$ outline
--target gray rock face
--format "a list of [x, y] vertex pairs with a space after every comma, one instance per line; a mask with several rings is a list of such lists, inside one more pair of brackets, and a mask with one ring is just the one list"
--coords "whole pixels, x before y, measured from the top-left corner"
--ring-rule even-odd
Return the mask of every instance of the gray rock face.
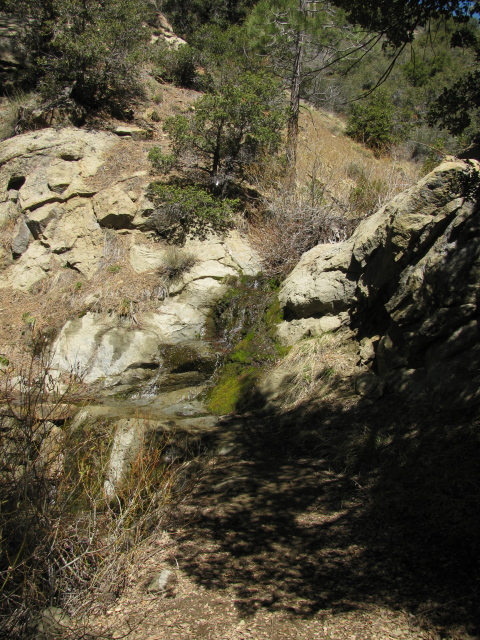
[[[471, 165], [458, 161], [443, 163], [413, 187], [395, 198], [385, 207], [359, 225], [351, 239], [339, 245], [321, 245], [306, 253], [283, 285], [280, 296], [288, 318], [317, 318], [348, 308], [352, 326], [360, 336], [381, 336], [371, 367], [387, 380], [387, 388], [411, 392], [414, 386], [424, 386], [431, 397], [447, 401], [472, 402], [480, 397], [478, 304], [480, 296], [480, 214], [474, 191], [479, 182], [478, 163]], [[372, 361], [372, 354], [362, 353], [361, 360]]]
[[149, 370], [158, 368], [159, 362], [159, 344], [157, 336], [153, 332], [146, 330], [132, 330], [128, 328], [119, 326], [116, 318], [104, 318], [88, 312], [84, 317], [68, 321], [64, 327], [53, 349], [53, 366], [65, 371], [76, 371], [87, 383], [96, 381], [101, 378], [107, 378], [110, 383], [115, 383], [126, 370], [143, 368]]

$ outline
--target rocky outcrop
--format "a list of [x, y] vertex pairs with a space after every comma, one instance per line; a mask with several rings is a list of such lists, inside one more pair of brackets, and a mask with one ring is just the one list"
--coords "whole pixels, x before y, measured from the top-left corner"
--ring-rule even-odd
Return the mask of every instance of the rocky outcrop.
[[157, 41], [164, 42], [172, 49], [177, 49], [187, 42], [175, 34], [172, 26], [166, 17], [163, 13], [157, 12], [155, 17], [153, 33], [151, 37], [151, 43], [153, 44], [157, 42]]
[[[224, 238], [213, 235], [204, 240], [190, 238], [182, 250], [195, 257], [195, 265], [170, 284], [165, 300], [159, 300], [157, 308], [143, 315], [140, 329], [133, 329], [116, 315], [103, 315], [88, 313], [81, 318], [72, 319], [63, 328], [53, 348], [53, 365], [64, 371], [77, 371], [87, 383], [102, 381], [102, 386], [131, 385], [155, 375], [163, 389], [202, 383], [213, 371], [216, 358], [209, 344], [202, 340], [205, 322], [212, 306], [229, 289], [224, 278], [241, 274], [254, 275], [260, 270], [259, 259], [239, 233], [233, 231], [231, 235]], [[166, 249], [153, 250], [142, 244], [132, 244], [128, 257], [137, 273], [159, 268], [164, 264]]]
[[11, 249], [15, 262], [0, 280], [0, 287], [10, 286], [24, 291], [45, 277], [51, 269], [68, 264], [90, 277], [94, 272], [102, 255], [103, 243], [103, 234], [100, 221], [96, 218], [91, 201], [99, 189], [92, 185], [92, 180], [103, 162], [103, 156], [119, 142], [114, 136], [106, 133], [81, 131], [74, 129], [55, 130], [48, 129], [15, 137], [2, 143], [0, 147], [0, 206], [10, 220], [16, 219], [16, 225], [11, 245]]
[[[60, 278], [65, 269], [93, 283], [77, 311], [82, 317], [72, 317], [61, 330], [53, 349], [53, 365], [63, 371], [77, 371], [88, 384], [101, 381], [104, 387], [132, 385], [155, 376], [168, 388], [198, 384], [212, 371], [215, 361], [210, 348], [201, 339], [206, 318], [212, 306], [227, 290], [226, 278], [242, 274], [255, 275], [260, 269], [260, 261], [245, 237], [236, 231], [223, 235], [211, 234], [204, 238], [187, 237], [183, 247], [172, 249], [145, 224], [156, 211], [146, 194], [151, 179], [147, 157], [148, 142], [106, 133], [67, 128], [59, 131], [47, 129], [18, 136], [0, 144], [0, 209], [3, 252], [0, 256], [0, 288], [10, 288], [27, 293], [44, 279]], [[158, 290], [148, 311], [133, 325], [115, 313], [115, 298], [106, 310], [98, 301], [108, 290], [108, 275], [120, 272], [129, 283], [151, 274]], [[161, 349], [182, 344], [191, 355], [181, 365]], [[129, 157], [129, 163], [116, 168], [116, 155]], [[84, 280], [78, 283], [78, 296], [82, 294]], [[133, 288], [130, 296], [141, 295]], [[110, 309], [110, 314], [98, 313]]]
[[474, 402], [480, 398], [480, 354], [478, 321], [480, 289], [480, 218], [478, 204], [478, 164], [453, 161], [442, 164], [413, 187], [395, 198], [387, 205], [360, 225], [351, 239], [338, 245], [321, 245], [306, 253], [283, 285], [280, 295], [287, 321], [278, 328], [287, 343], [305, 335], [301, 324], [311, 325], [321, 332], [321, 323], [331, 322], [332, 326], [348, 325], [362, 341], [361, 351], [373, 350], [369, 359], [359, 357], [360, 372], [370, 371], [382, 377], [382, 384], [365, 376], [357, 387], [366, 396], [375, 387], [375, 394], [381, 393], [385, 382], [387, 389], [413, 394], [427, 393], [430, 397], [444, 401]]

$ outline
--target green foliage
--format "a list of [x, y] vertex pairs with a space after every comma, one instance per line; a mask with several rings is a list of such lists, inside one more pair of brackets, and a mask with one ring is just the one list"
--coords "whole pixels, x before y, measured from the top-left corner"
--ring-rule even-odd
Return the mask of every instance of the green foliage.
[[163, 0], [162, 5], [162, 10], [167, 14], [178, 34], [190, 37], [195, 35], [203, 25], [216, 26], [222, 28], [226, 28], [231, 24], [236, 24], [242, 21], [245, 17], [249, 8], [255, 4], [256, 0], [221, 0], [183, 0], [181, 3], [176, 0]]
[[26, 26], [25, 44], [32, 64], [27, 68], [25, 80], [39, 87], [46, 98], [59, 100], [70, 97], [79, 103], [89, 107], [96, 107], [107, 104], [114, 105], [124, 105], [138, 92], [136, 67], [142, 56], [142, 48], [150, 36], [145, 24], [147, 2], [143, 0], [105, 0], [100, 3], [95, 0], [20, 0], [12, 9], [13, 13], [27, 19]]
[[244, 25], [240, 26], [236, 25], [225, 28], [210, 24], [204, 27], [193, 34], [190, 41], [198, 53], [198, 61], [203, 70], [202, 83], [205, 90], [211, 91], [224, 85], [229, 81], [235, 81], [239, 76], [248, 71], [256, 73], [261, 72], [264, 66], [263, 61], [260, 57], [252, 53], [249, 35]]
[[191, 88], [199, 90], [203, 89], [202, 77], [197, 72], [197, 67], [200, 62], [200, 53], [194, 48], [186, 44], [180, 46], [176, 49], [169, 46], [166, 42], [158, 41], [155, 46], [154, 53], [152, 56], [152, 60], [155, 66], [154, 71], [155, 76], [163, 81], [173, 83], [180, 87]]
[[234, 81], [229, 81], [212, 93], [205, 95], [196, 102], [194, 113], [188, 117], [184, 115], [179, 115], [166, 120], [164, 129], [170, 136], [175, 154], [186, 159], [189, 155], [194, 162], [200, 160], [204, 168], [214, 177], [221, 171], [228, 173], [234, 172], [241, 173], [242, 165], [253, 161], [260, 152], [274, 152], [280, 143], [285, 114], [277, 83], [268, 75], [246, 72]]
[[[380, 40], [369, 49], [368, 53], [353, 65], [349, 58], [330, 68], [328, 75], [319, 76], [303, 87], [304, 96], [317, 106], [342, 112], [347, 104], [374, 89], [380, 81], [381, 88], [390, 96], [403, 122], [409, 123], [408, 138], [413, 159], [423, 161], [430, 147], [438, 138], [444, 139], [447, 153], [457, 153], [463, 143], [440, 131], [438, 124], [458, 133], [471, 118], [471, 123], [465, 131], [470, 137], [478, 126], [475, 90], [479, 82], [471, 75], [476, 69], [475, 48], [479, 30], [477, 20], [472, 20], [462, 28], [461, 46], [452, 48], [452, 44], [459, 40], [459, 25], [452, 19], [430, 20], [427, 27], [416, 29], [412, 42], [403, 50], [392, 48]], [[443, 87], [451, 91], [442, 96]], [[427, 116], [430, 109], [428, 120], [432, 128], [427, 127]], [[456, 119], [461, 126], [453, 127]], [[460, 97], [464, 91], [465, 98]]]
[[480, 9], [480, 2], [473, 0], [424, 0], [420, 2], [413, 2], [409, 0], [392, 0], [388, 2], [381, 0], [376, 0], [366, 3], [362, 0], [336, 0], [335, 4], [345, 9], [349, 21], [372, 31], [376, 31], [386, 35], [390, 43], [398, 47], [413, 40], [415, 29], [420, 25], [425, 26], [430, 21], [440, 17], [449, 17], [454, 16], [458, 22], [462, 23]]
[[149, 187], [149, 195], [158, 209], [150, 218], [151, 228], [170, 239], [175, 237], [174, 231], [178, 226], [182, 229], [181, 239], [188, 233], [202, 236], [211, 231], [222, 232], [232, 227], [233, 223], [235, 210], [238, 206], [238, 201], [233, 199], [218, 199], [205, 189], [197, 186], [187, 186], [183, 187], [158, 183], [152, 183]]
[[312, 0], [262, 0], [256, 4], [247, 21], [248, 34], [257, 51], [269, 57], [269, 63], [290, 83], [294, 67], [297, 62], [298, 52], [296, 46], [299, 40], [302, 46], [300, 63], [302, 67], [300, 71], [302, 84], [308, 83], [315, 68], [320, 69], [326, 61], [330, 62], [330, 56], [337, 53], [342, 42], [342, 58], [351, 49], [355, 48], [356, 39], [351, 32], [347, 41], [343, 29], [346, 25], [344, 12], [322, 1]]
[[378, 152], [386, 151], [393, 145], [405, 138], [406, 132], [405, 127], [399, 126], [395, 118], [396, 108], [386, 92], [379, 90], [363, 103], [353, 105], [347, 125], [346, 134], [355, 140], [363, 143], [370, 148]]
[[155, 146], [148, 152], [148, 158], [152, 165], [154, 169], [162, 173], [167, 173], [173, 169], [176, 163], [177, 159], [176, 155], [172, 153], [167, 154], [163, 153], [160, 147]]
[[[473, 123], [477, 132], [480, 124], [480, 72], [477, 70], [465, 75], [450, 87], [445, 89], [430, 106], [428, 117], [430, 123], [439, 123], [442, 128], [446, 128], [453, 134], [459, 134], [465, 132]], [[477, 52], [477, 59], [480, 60], [480, 47]]]
[[301, 97], [305, 97], [306, 87], [340, 59], [347, 58], [362, 47], [362, 34], [350, 31], [346, 38], [344, 12], [322, 0], [261, 0], [252, 12], [248, 22], [249, 34], [259, 53], [267, 59], [273, 71], [281, 77], [290, 94], [287, 130], [286, 155], [290, 182], [294, 182], [296, 167], [300, 104]]

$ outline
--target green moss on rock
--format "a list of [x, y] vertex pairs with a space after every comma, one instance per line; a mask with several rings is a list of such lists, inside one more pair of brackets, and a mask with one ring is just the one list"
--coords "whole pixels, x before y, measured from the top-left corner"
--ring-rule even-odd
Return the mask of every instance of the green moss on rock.
[[222, 415], [243, 409], [246, 406], [249, 393], [253, 388], [260, 374], [261, 370], [252, 366], [248, 367], [244, 367], [235, 363], [228, 363], [223, 369], [215, 385], [209, 392], [207, 406], [210, 412], [216, 415]]
[[207, 394], [208, 409], [213, 413], [222, 414], [244, 409], [252, 396], [251, 392], [262, 372], [276, 361], [284, 350], [277, 343], [275, 337], [275, 325], [283, 319], [277, 293], [280, 282], [260, 276], [253, 277], [243, 276], [230, 282], [231, 288], [215, 306], [207, 324], [208, 337], [224, 351], [224, 363], [214, 379], [214, 385]]

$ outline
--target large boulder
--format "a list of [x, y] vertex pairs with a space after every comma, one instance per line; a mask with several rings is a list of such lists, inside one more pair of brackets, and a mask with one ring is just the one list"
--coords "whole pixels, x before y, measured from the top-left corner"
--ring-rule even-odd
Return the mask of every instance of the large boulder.
[[352, 243], [340, 243], [336, 245], [327, 244], [315, 247], [303, 255], [300, 261], [285, 282], [280, 293], [280, 302], [284, 305], [287, 316], [295, 318], [306, 318], [328, 314], [335, 315], [349, 308], [355, 298], [356, 278], [357, 272], [353, 271], [352, 258]]
[[[420, 387], [433, 398], [445, 401], [473, 402], [480, 397], [480, 357], [478, 315], [480, 292], [480, 220], [478, 202], [479, 164], [451, 161], [442, 164], [413, 187], [398, 196], [374, 215], [361, 223], [351, 239], [338, 245], [321, 245], [306, 253], [283, 285], [280, 295], [287, 319], [293, 322], [306, 318], [324, 319], [348, 308], [351, 326], [360, 338], [377, 335], [381, 337], [370, 367], [384, 378], [389, 388], [417, 395]], [[282, 327], [281, 332], [288, 334], [288, 328]]]
[[52, 366], [61, 370], [74, 372], [81, 376], [85, 382], [94, 382], [100, 379], [107, 379], [109, 384], [121, 383], [121, 378], [125, 371], [141, 369], [151, 371], [158, 368], [160, 359], [158, 339], [153, 332], [146, 330], [133, 330], [124, 326], [114, 317], [99, 316], [88, 312], [85, 316], [68, 321], [62, 330], [53, 348]]
[[119, 185], [114, 186], [100, 191], [93, 199], [93, 205], [96, 217], [101, 226], [116, 229], [128, 227], [134, 218], [136, 213], [136, 209], [135, 205], [128, 195], [121, 189]]

